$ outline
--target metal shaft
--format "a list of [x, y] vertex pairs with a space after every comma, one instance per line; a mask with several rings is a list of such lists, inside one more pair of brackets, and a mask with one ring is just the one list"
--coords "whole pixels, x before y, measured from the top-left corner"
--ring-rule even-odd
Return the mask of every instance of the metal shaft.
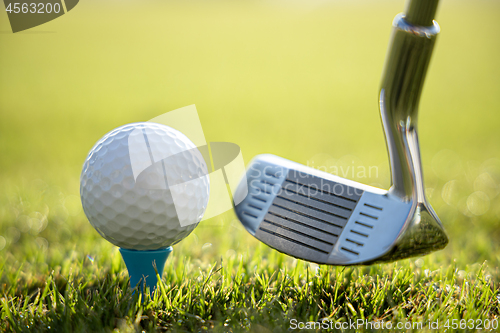
[[405, 14], [405, 20], [409, 23], [414, 25], [427, 26], [431, 26], [435, 17], [436, 12], [439, 0], [409, 0], [406, 7]]
[[[407, 14], [398, 14], [393, 21], [393, 30], [384, 70], [379, 98], [379, 105], [390, 158], [392, 182], [391, 193], [407, 201], [416, 196], [423, 196], [423, 182], [418, 145], [417, 124], [418, 106], [425, 77], [437, 35], [439, 31], [439, 25], [432, 18], [437, 7], [437, 0], [410, 0], [407, 7]], [[417, 143], [416, 147], [410, 147], [412, 142]], [[431, 24], [423, 26], [418, 23]]]

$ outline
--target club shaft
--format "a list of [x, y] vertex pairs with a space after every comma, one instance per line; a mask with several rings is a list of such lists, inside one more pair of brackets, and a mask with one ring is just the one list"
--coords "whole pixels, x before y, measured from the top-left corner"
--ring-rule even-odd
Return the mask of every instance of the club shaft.
[[[412, 0], [408, 3], [407, 14], [398, 14], [393, 22], [393, 30], [384, 69], [379, 99], [379, 105], [390, 158], [392, 183], [391, 192], [405, 200], [409, 200], [419, 194], [418, 189], [424, 187], [416, 183], [422, 180], [420, 161], [420, 156], [414, 156], [415, 153], [419, 154], [419, 149], [410, 149], [409, 143], [417, 134], [417, 119], [420, 96], [433, 49], [439, 29], [438, 24], [429, 17], [435, 13], [437, 1], [433, 0], [420, 1]], [[431, 22], [431, 26], [423, 26], [408, 22], [407, 15], [414, 22], [420, 23]]]
[[414, 25], [425, 26], [431, 26], [436, 14], [438, 4], [439, 0], [409, 0], [406, 7], [405, 14], [405, 20], [409, 23]]

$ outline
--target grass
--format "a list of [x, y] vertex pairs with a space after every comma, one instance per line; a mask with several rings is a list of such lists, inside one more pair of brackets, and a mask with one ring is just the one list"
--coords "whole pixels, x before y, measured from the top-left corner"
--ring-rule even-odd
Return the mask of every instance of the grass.
[[395, 264], [388, 269], [377, 267], [353, 268], [312, 267], [302, 262], [289, 269], [283, 266], [283, 260], [274, 255], [272, 263], [263, 263], [260, 256], [233, 258], [212, 266], [186, 261], [174, 268], [167, 269], [159, 291], [142, 303], [137, 294], [133, 296], [127, 286], [128, 281], [118, 265], [111, 269], [94, 269], [97, 279], [91, 274], [87, 276], [82, 272], [90, 269], [82, 261], [78, 264], [67, 264], [74, 269], [67, 272], [52, 272], [46, 275], [44, 285], [22, 293], [9, 304], [3, 299], [4, 328], [25, 331], [45, 330], [86, 332], [114, 328], [126, 331], [147, 330], [202, 331], [212, 329], [216, 331], [240, 330], [265, 331], [282, 331], [290, 326], [290, 320], [317, 321], [329, 320], [340, 321], [365, 319], [369, 321], [382, 320], [393, 324], [409, 322], [416, 326], [419, 321], [426, 327], [438, 319], [443, 326], [447, 320], [493, 319], [498, 312], [496, 296], [492, 290], [496, 285], [485, 274], [483, 265], [467, 276], [458, 276], [456, 266], [431, 272], [420, 268], [413, 263]]
[[[274, 153], [302, 163], [318, 166], [377, 166], [378, 173], [368, 178], [346, 177], [385, 188], [389, 186], [388, 162], [376, 102], [377, 91], [392, 19], [404, 7], [400, 1], [347, 3], [262, 1], [239, 3], [218, 0], [213, 2], [122, 3], [87, 1], [79, 3], [69, 14], [32, 30], [40, 33], [0, 34], [0, 322], [1, 331], [186, 331], [279, 332], [288, 330], [292, 319], [304, 322], [326, 319], [338, 322], [361, 319], [390, 322], [440, 322], [443, 331], [446, 320], [499, 320], [500, 311], [500, 228], [500, 131], [500, 102], [499, 27], [496, 23], [500, 8], [497, 2], [482, 0], [472, 4], [462, 1], [442, 2], [437, 18], [442, 28], [420, 103], [420, 130], [426, 190], [450, 237], [448, 248], [431, 255], [367, 267], [327, 267], [299, 261], [268, 248], [251, 237], [230, 212], [199, 226], [190, 236], [176, 246], [166, 265], [160, 289], [150, 301], [142, 302], [129, 290], [126, 268], [116, 248], [103, 240], [86, 220], [79, 199], [79, 175], [84, 158], [94, 142], [111, 129], [130, 122], [147, 120], [167, 111], [196, 103], [208, 141], [231, 141], [240, 145], [246, 162], [257, 153]], [[6, 14], [0, 14], [0, 31], [9, 31]]]

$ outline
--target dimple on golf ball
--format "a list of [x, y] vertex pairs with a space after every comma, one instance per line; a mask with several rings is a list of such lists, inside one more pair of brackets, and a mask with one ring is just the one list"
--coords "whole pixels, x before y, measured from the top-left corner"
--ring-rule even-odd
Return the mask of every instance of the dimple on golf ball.
[[157, 250], [177, 243], [191, 233], [201, 220], [208, 203], [209, 193], [209, 181], [206, 163], [202, 155], [195, 145], [183, 133], [164, 125], [146, 122], [125, 125], [110, 132], [97, 142], [85, 160], [80, 180], [80, 193], [84, 211], [90, 222], [102, 237], [121, 248], [139, 250]]

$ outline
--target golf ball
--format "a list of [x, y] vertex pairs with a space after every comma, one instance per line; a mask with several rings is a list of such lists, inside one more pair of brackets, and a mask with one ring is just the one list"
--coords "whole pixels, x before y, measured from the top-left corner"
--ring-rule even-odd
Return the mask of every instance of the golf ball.
[[84, 212], [91, 223], [101, 236], [121, 248], [140, 250], [157, 250], [175, 244], [190, 234], [201, 220], [207, 206], [209, 195], [209, 181], [206, 163], [202, 155], [195, 145], [183, 133], [164, 125], [153, 123], [133, 123], [114, 129], [99, 140], [89, 153], [84, 163], [80, 181], [80, 193]]

